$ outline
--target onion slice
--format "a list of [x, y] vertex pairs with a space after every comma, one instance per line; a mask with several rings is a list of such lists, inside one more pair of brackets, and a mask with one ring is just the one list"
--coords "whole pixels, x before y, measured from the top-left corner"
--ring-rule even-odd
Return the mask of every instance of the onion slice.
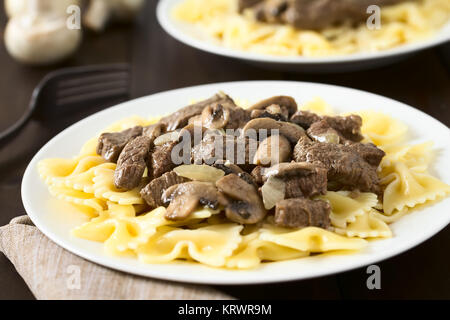
[[285, 182], [282, 180], [271, 175], [266, 182], [261, 188], [262, 197], [265, 209], [269, 210], [275, 207], [276, 203], [284, 199], [285, 197]]
[[166, 143], [171, 142], [178, 141], [180, 133], [179, 131], [173, 131], [164, 134], [158, 137], [154, 140], [154, 145], [156, 146], [160, 146], [165, 144]]
[[192, 180], [204, 182], [210, 182], [214, 183], [225, 175], [224, 171], [211, 166], [205, 165], [181, 165], [172, 170], [178, 175]]

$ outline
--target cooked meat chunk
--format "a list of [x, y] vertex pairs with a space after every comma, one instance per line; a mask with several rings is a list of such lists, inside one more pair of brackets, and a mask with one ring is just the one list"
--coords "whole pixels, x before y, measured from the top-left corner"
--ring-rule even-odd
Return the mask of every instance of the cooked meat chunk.
[[261, 142], [253, 159], [253, 163], [257, 165], [268, 166], [274, 165], [280, 163], [289, 161], [291, 157], [292, 151], [291, 145], [288, 139], [281, 135], [274, 135], [270, 136]]
[[130, 190], [138, 186], [141, 182], [147, 163], [151, 141], [149, 137], [145, 136], [140, 136], [129, 142], [125, 147], [121, 153], [118, 160], [114, 175], [114, 183], [117, 188], [126, 190]]
[[101, 155], [106, 161], [113, 162], [115, 163], [119, 157], [120, 154], [127, 143], [137, 137], [142, 135], [143, 129], [141, 126], [137, 126], [120, 132], [107, 133], [103, 133], [99, 138], [97, 149], [97, 154]]
[[187, 182], [175, 185], [169, 188], [163, 193], [162, 200], [165, 204], [170, 203], [165, 214], [166, 219], [171, 220], [183, 220], [189, 217], [189, 215], [201, 206], [207, 207], [213, 209], [217, 209], [221, 205], [228, 203], [223, 196], [212, 183], [193, 181], [191, 182]]
[[232, 103], [213, 103], [203, 109], [202, 116], [202, 124], [205, 128], [212, 129], [235, 129], [243, 127], [250, 117], [249, 112], [244, 109], [237, 106]]
[[165, 125], [159, 122], [158, 123], [144, 127], [143, 129], [143, 133], [142, 134], [149, 137], [153, 144], [153, 141], [163, 133], [164, 133], [165, 129]]
[[306, 131], [308, 136], [314, 140], [321, 142], [332, 143], [340, 143], [341, 139], [341, 135], [334, 129], [330, 126], [326, 120], [320, 120], [320, 121], [313, 123]]
[[165, 117], [160, 120], [161, 123], [165, 125], [168, 131], [172, 131], [181, 128], [185, 127], [188, 123], [190, 118], [202, 114], [203, 109], [208, 106], [215, 103], [230, 104], [234, 104], [233, 100], [228, 96], [222, 93], [219, 93], [208, 99], [183, 108], [170, 115]]
[[[311, 112], [307, 111], [298, 111], [291, 117], [290, 121], [297, 124], [306, 129], [309, 129], [315, 123], [314, 131], [317, 131], [320, 127], [322, 131], [327, 127], [323, 120], [327, 122], [328, 126], [335, 130], [339, 135], [343, 139], [340, 139], [342, 144], [346, 140], [357, 142], [361, 141], [363, 137], [361, 133], [362, 119], [359, 115], [339, 116], [325, 116], [321, 117]], [[316, 124], [316, 122], [320, 122], [320, 124]]]
[[290, 121], [299, 125], [305, 129], [307, 129], [314, 123], [321, 120], [320, 116], [314, 113], [307, 111], [301, 111], [301, 110], [296, 112], [291, 116]]
[[304, 197], [309, 197], [326, 194], [327, 188], [327, 170], [319, 164], [320, 165], [304, 162], [293, 162], [289, 163], [281, 163], [269, 168], [263, 168], [261, 171], [263, 183], [267, 181], [269, 177], [273, 176], [284, 181], [285, 185], [285, 199]]
[[366, 162], [375, 167], [378, 167], [381, 161], [385, 155], [385, 152], [374, 145], [375, 144], [369, 143], [365, 144], [361, 143], [347, 143], [345, 144], [348, 150], [356, 153], [360, 155]]
[[331, 207], [329, 203], [321, 200], [313, 200], [302, 198], [297, 198], [295, 199], [287, 199], [279, 201], [276, 205], [275, 214], [275, 224], [282, 227], [293, 228], [299, 228], [311, 226], [323, 228], [326, 229], [331, 225], [330, 218]]
[[172, 151], [174, 147], [178, 144], [178, 141], [172, 141], [164, 144], [160, 146], [156, 146], [151, 153], [149, 165], [149, 172], [152, 173], [148, 175], [154, 178], [158, 178], [163, 174], [172, 170], [176, 165], [172, 160]]
[[216, 182], [216, 185], [220, 192], [224, 194], [228, 201], [225, 207], [225, 213], [228, 219], [235, 222], [243, 224], [254, 224], [260, 222], [266, 216], [267, 212], [264, 207], [262, 200], [255, 186], [235, 174], [230, 174], [225, 176]]
[[276, 96], [263, 100], [248, 108], [249, 111], [261, 110], [265, 111], [269, 113], [281, 113], [284, 117], [288, 118], [296, 112], [298, 107], [296, 101], [292, 97], [286, 96]]
[[[255, 2], [253, 5], [255, 12], [256, 18], [264, 22], [277, 23], [286, 23], [301, 29], [320, 29], [348, 21], [353, 22], [361, 22], [368, 18], [366, 11], [370, 5], [386, 6], [400, 3], [408, 0], [265, 0], [262, 2]], [[242, 3], [242, 8], [252, 7], [252, 2]]]
[[362, 141], [363, 137], [361, 133], [362, 119], [359, 115], [350, 115], [348, 116], [324, 116], [323, 119], [327, 121], [330, 126], [338, 132], [346, 139], [356, 142]]
[[350, 147], [339, 144], [324, 143], [310, 140], [306, 137], [302, 137], [294, 148], [294, 159], [299, 162], [307, 162], [311, 163], [320, 162], [328, 171], [328, 181], [333, 183], [334, 187], [338, 186], [348, 190], [354, 190], [358, 189], [364, 192], [373, 192], [379, 195], [380, 191], [379, 179], [375, 167], [366, 162], [363, 158]]
[[202, 142], [196, 145], [192, 149], [192, 159], [195, 164], [200, 164], [205, 163], [210, 165], [221, 160], [226, 161], [233, 164], [242, 165], [250, 164], [257, 149], [257, 141], [252, 139], [236, 137], [235, 136], [216, 134], [208, 134], [203, 138]]
[[152, 209], [156, 208], [163, 205], [163, 202], [161, 198], [165, 190], [174, 185], [182, 183], [189, 181], [189, 179], [179, 176], [175, 172], [171, 171], [171, 172], [164, 173], [161, 177], [154, 179], [141, 190], [140, 193], [142, 197], [150, 207]]

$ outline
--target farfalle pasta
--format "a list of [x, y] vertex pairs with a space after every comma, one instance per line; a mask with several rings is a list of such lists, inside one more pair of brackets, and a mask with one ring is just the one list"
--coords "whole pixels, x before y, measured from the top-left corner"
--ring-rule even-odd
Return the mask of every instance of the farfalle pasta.
[[[71, 159], [47, 159], [39, 162], [38, 169], [52, 196], [69, 203], [89, 217], [89, 221], [72, 230], [72, 236], [103, 243], [106, 253], [111, 255], [133, 257], [144, 263], [168, 263], [179, 260], [201, 263], [215, 268], [242, 269], [256, 268], [263, 263], [302, 258], [317, 253], [364, 250], [368, 243], [366, 239], [380, 239], [394, 236], [388, 225], [408, 214], [413, 209], [430, 203], [449, 194], [450, 186], [427, 173], [432, 162], [432, 143], [407, 144], [407, 129], [405, 125], [383, 113], [371, 111], [356, 112], [363, 120], [361, 131], [365, 141], [373, 142], [385, 152], [376, 172], [380, 180], [381, 193], [353, 190], [326, 191], [312, 197], [304, 203], [313, 206], [320, 202], [322, 208], [329, 209], [329, 225], [314, 224], [314, 217], [305, 215], [311, 225], [302, 227], [289, 227], [277, 225], [283, 216], [280, 208], [267, 209], [267, 217], [255, 224], [243, 224], [229, 218], [229, 212], [223, 209], [226, 204], [217, 205], [222, 199], [209, 199], [207, 193], [199, 194], [199, 200], [205, 207], [199, 206], [184, 218], [171, 219], [167, 218], [177, 200], [163, 190], [157, 191], [158, 184], [153, 184], [155, 191], [142, 188], [153, 179], [154, 172], [147, 168], [142, 172], [140, 183], [126, 191], [115, 186], [115, 172], [121, 161], [109, 162], [96, 153], [100, 134], [86, 142], [78, 155]], [[118, 132], [138, 126], [158, 126], [160, 118], [147, 118], [132, 116], [109, 126], [104, 132]], [[314, 113], [321, 120], [334, 113], [330, 105], [319, 97], [302, 105], [298, 109]], [[209, 177], [202, 177], [202, 171], [190, 172], [183, 167], [183, 176], [177, 178], [178, 186], [193, 177], [202, 181], [210, 181], [215, 169], [209, 168]], [[151, 196], [154, 191], [162, 200], [156, 207], [149, 207], [146, 197]], [[284, 187], [283, 196], [294, 192], [281, 185], [279, 178], [270, 180], [273, 185]], [[176, 214], [191, 206], [192, 199], [183, 199], [184, 207], [178, 208]], [[217, 175], [217, 179], [224, 177], [222, 173]], [[161, 138], [164, 142], [172, 136]], [[239, 185], [243, 190], [249, 186]], [[288, 205], [283, 210], [292, 210]], [[168, 179], [176, 179], [172, 174]], [[226, 193], [226, 185], [221, 190]]]

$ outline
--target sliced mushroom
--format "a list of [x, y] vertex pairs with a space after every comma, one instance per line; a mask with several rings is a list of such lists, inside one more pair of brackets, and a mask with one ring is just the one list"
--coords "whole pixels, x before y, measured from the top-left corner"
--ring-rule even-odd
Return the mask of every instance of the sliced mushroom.
[[225, 172], [226, 175], [233, 173], [237, 174], [245, 172], [239, 166], [235, 164], [234, 164], [229, 161], [222, 160], [218, 160], [213, 164], [213, 168], [214, 167], [221, 170]]
[[270, 106], [275, 105], [286, 108], [288, 110], [288, 114], [289, 116], [293, 114], [297, 111], [298, 107], [296, 102], [292, 97], [286, 96], [276, 96], [269, 98], [259, 102], [251, 107], [247, 110], [258, 110], [265, 109]]
[[229, 200], [225, 208], [225, 212], [228, 219], [235, 222], [243, 224], [254, 224], [263, 220], [267, 213], [261, 198], [256, 188], [235, 174], [229, 174], [216, 182], [216, 185], [220, 192], [226, 195]]
[[266, 117], [281, 121], [287, 121], [289, 118], [289, 111], [287, 108], [283, 108], [278, 105], [273, 104], [269, 106], [264, 109], [256, 109], [251, 111], [250, 116], [252, 119], [257, 118], [262, 118]]
[[170, 203], [167, 209], [165, 216], [166, 219], [176, 221], [185, 219], [199, 207], [202, 206], [213, 209], [217, 209], [221, 204], [223, 205], [227, 203], [226, 199], [218, 191], [214, 184], [205, 182], [192, 181], [172, 186], [166, 190], [162, 196], [163, 203]]
[[236, 129], [240, 127], [248, 121], [249, 117], [248, 112], [242, 108], [238, 107], [233, 103], [215, 103], [208, 106], [204, 109], [202, 113], [202, 125], [207, 128], [212, 129]]
[[260, 129], [267, 129], [267, 134], [271, 134], [270, 130], [278, 130], [280, 134], [284, 136], [292, 143], [296, 143], [301, 137], [306, 135], [303, 128], [293, 123], [277, 121], [273, 119], [269, 118], [258, 118], [250, 121], [245, 125], [243, 129], [242, 134], [244, 136], [250, 135], [250, 129], [255, 130], [258, 134]]
[[254, 157], [253, 163], [257, 165], [268, 166], [274, 165], [280, 163], [289, 161], [291, 155], [292, 149], [290, 144], [288, 140], [282, 135], [274, 135], [270, 136], [261, 142]]

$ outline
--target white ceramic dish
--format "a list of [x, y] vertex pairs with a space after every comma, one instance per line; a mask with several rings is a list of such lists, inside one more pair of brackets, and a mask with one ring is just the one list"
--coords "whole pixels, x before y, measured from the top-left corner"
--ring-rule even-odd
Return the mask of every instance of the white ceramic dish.
[[251, 102], [275, 95], [292, 95], [300, 104], [317, 96], [322, 97], [338, 111], [347, 112], [362, 109], [373, 109], [383, 111], [405, 122], [411, 130], [411, 142], [434, 140], [437, 155], [432, 172], [445, 182], [450, 184], [450, 172], [447, 167], [450, 156], [450, 131], [446, 126], [420, 111], [396, 101], [376, 95], [352, 89], [327, 85], [297, 82], [265, 81], [255, 82], [235, 82], [206, 85], [169, 91], [127, 102], [93, 115], [68, 128], [45, 145], [31, 161], [24, 175], [22, 186], [22, 197], [27, 213], [38, 228], [57, 244], [82, 257], [102, 265], [127, 272], [156, 278], [196, 283], [213, 284], [253, 284], [304, 279], [332, 274], [371, 264], [398, 254], [412, 248], [434, 235], [450, 222], [450, 198], [409, 214], [399, 221], [391, 225], [394, 235], [391, 239], [370, 242], [367, 248], [360, 252], [348, 255], [324, 255], [274, 263], [263, 264], [257, 269], [244, 271], [216, 269], [197, 264], [181, 262], [174, 264], [143, 264], [134, 259], [113, 257], [103, 254], [103, 244], [71, 237], [70, 230], [85, 221], [83, 215], [75, 212], [67, 205], [52, 198], [38, 175], [37, 163], [44, 158], [63, 157], [68, 158], [77, 154], [84, 142], [113, 122], [134, 114], [144, 116], [164, 114], [171, 112], [187, 104], [189, 100], [205, 98], [221, 90], [237, 98], [246, 99]]
[[285, 71], [320, 72], [334, 72], [353, 71], [373, 68], [393, 63], [419, 51], [439, 45], [450, 40], [450, 22], [445, 25], [434, 37], [420, 42], [404, 45], [391, 49], [377, 52], [365, 53], [358, 53], [350, 55], [340, 56], [310, 58], [306, 57], [287, 57], [266, 55], [236, 50], [224, 47], [208, 38], [191, 25], [177, 21], [172, 17], [171, 12], [175, 5], [183, 0], [160, 0], [157, 9], [157, 17], [159, 22], [165, 31], [180, 42], [203, 51], [232, 58], [246, 61], [263, 67]]

